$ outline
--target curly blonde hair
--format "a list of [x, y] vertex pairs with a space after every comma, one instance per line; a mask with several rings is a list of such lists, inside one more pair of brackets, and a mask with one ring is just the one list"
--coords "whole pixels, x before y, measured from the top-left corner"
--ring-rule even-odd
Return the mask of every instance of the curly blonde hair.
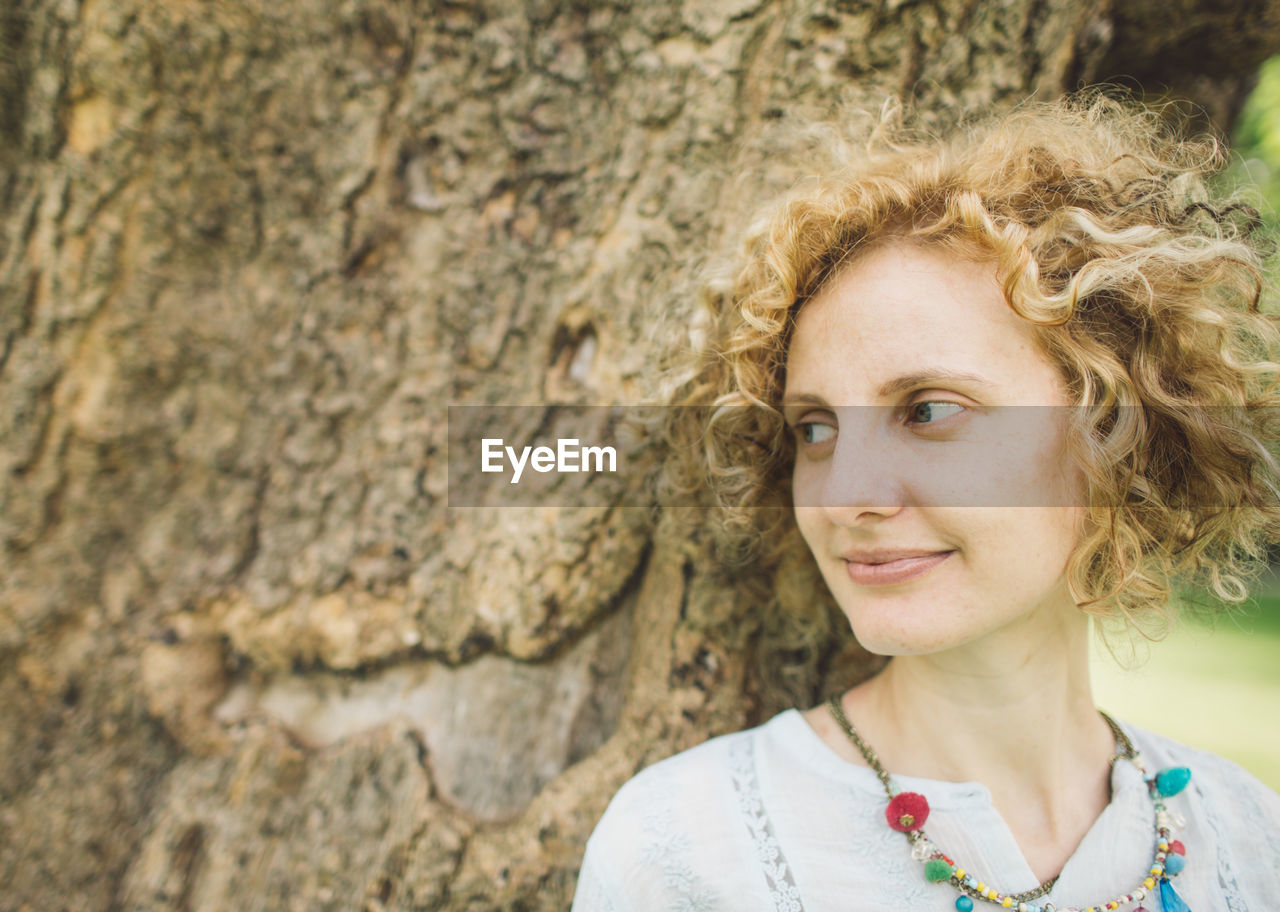
[[1076, 404], [1067, 440], [1088, 481], [1088, 526], [1066, 569], [1076, 603], [1097, 617], [1164, 618], [1177, 582], [1204, 586], [1226, 603], [1243, 601], [1280, 529], [1280, 473], [1274, 451], [1280, 432], [1280, 317], [1263, 311], [1264, 263], [1272, 247], [1253, 208], [1215, 195], [1208, 180], [1228, 162], [1222, 143], [1212, 136], [1184, 137], [1151, 108], [1092, 89], [1054, 102], [1026, 102], [1010, 112], [965, 125], [940, 138], [912, 126], [900, 105], [887, 105], [864, 143], [837, 134], [828, 161], [752, 224], [732, 275], [705, 287], [702, 338], [669, 402], [698, 408], [672, 408], [665, 431], [671, 455], [664, 475], [667, 491], [704, 491], [720, 512], [727, 557], [777, 567], [800, 542], [789, 507], [794, 444], [779, 413], [785, 358], [797, 312], [839, 268], [878, 242], [898, 238], [942, 246], [971, 259], [994, 260], [1007, 304], [1031, 324], [1044, 353], [1059, 367]]

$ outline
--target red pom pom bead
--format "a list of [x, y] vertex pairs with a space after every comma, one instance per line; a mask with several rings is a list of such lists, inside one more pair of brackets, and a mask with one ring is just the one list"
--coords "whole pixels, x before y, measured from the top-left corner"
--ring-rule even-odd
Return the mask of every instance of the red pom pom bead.
[[929, 814], [929, 806], [926, 798], [922, 794], [911, 792], [903, 792], [893, 797], [886, 809], [885, 816], [890, 827], [899, 832], [910, 832], [922, 828]]
[[1168, 844], [1169, 846], [1168, 851], [1171, 853], [1185, 856], [1185, 846], [1178, 840], [1173, 840]]

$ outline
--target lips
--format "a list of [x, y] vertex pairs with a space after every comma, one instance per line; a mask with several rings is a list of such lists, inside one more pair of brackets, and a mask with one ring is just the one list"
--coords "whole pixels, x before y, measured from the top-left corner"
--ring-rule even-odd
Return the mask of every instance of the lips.
[[923, 575], [945, 562], [955, 552], [947, 551], [898, 550], [894, 551], [859, 551], [855, 550], [842, 555], [850, 578], [859, 585], [888, 585], [907, 581]]

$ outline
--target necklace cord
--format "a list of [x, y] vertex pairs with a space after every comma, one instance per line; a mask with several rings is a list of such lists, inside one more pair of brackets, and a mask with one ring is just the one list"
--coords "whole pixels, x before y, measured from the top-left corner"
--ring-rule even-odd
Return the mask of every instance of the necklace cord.
[[[832, 696], [828, 702], [831, 713], [840, 727], [858, 750], [881, 782], [889, 799], [893, 799], [895, 795], [890, 775], [880, 762], [876, 754], [862, 738], [845, 715], [838, 696]], [[1111, 767], [1119, 759], [1133, 759], [1138, 755], [1131, 742], [1116, 722], [1105, 712], [1098, 710], [1110, 729], [1120, 750], [1110, 759]], [[1034, 899], [1050, 892], [1061, 874], [1058, 874], [1031, 890], [1008, 896], [1016, 903]], [[922, 829], [911, 832], [909, 838], [913, 845], [925, 837]]]
[[[927, 798], [917, 793], [900, 792], [874, 752], [846, 718], [839, 696], [834, 696], [827, 702], [832, 716], [878, 777], [890, 802], [885, 812], [890, 826], [906, 835], [912, 847], [912, 855], [918, 860], [926, 860], [925, 877], [930, 881], [948, 880], [963, 895], [955, 901], [957, 909], [973, 909], [972, 900], [979, 900], [1010, 908], [1016, 904], [1019, 912], [1056, 912], [1056, 905], [1050, 901], [1042, 905], [1029, 902], [1053, 890], [1060, 873], [1031, 890], [1015, 894], [1004, 894], [986, 884], [954, 862], [929, 839], [923, 828], [929, 813]], [[1169, 813], [1162, 798], [1182, 792], [1192, 775], [1188, 767], [1169, 767], [1149, 776], [1137, 750], [1120, 726], [1105, 712], [1098, 710], [1114, 737], [1117, 748], [1109, 763], [1113, 772], [1116, 760], [1126, 759], [1133, 763], [1145, 781], [1155, 809], [1156, 850], [1148, 873], [1137, 888], [1108, 902], [1089, 906], [1084, 912], [1118, 908], [1154, 895], [1158, 885], [1162, 907], [1186, 909], [1169, 881], [1169, 876], [1179, 874], [1184, 866], [1185, 847], [1171, 836], [1171, 830], [1185, 825], [1180, 815]]]

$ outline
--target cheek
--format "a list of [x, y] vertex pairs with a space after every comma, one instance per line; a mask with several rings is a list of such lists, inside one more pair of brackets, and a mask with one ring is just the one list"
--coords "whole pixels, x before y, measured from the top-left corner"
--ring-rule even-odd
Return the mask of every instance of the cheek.
[[806, 464], [798, 453], [791, 474], [791, 504], [798, 528], [811, 549], [814, 550], [820, 530], [826, 524], [826, 518], [816, 497], [816, 493], [820, 488], [819, 474], [813, 465]]
[[1050, 542], [1055, 554], [1069, 553], [1078, 541], [1083, 527], [1083, 521], [1087, 511], [1083, 507], [1071, 506], [1053, 508], [1047, 512], [1044, 537]]
[[823, 553], [822, 545], [825, 526], [825, 522], [821, 508], [796, 506], [794, 510], [795, 520], [802, 537], [815, 557], [820, 559]]
[[1009, 532], [1006, 540], [1009, 544], [1008, 554], [1015, 555], [1021, 553], [1027, 570], [1039, 576], [1056, 576], [1065, 571], [1066, 563], [1079, 540], [1084, 510], [1078, 507], [1052, 507], [1026, 511], [1025, 521]]
[[801, 509], [811, 510], [820, 504], [818, 498], [822, 489], [823, 479], [823, 469], [821, 465], [816, 464], [797, 454], [791, 477], [791, 497], [798, 519]]
[[1063, 543], [1062, 552], [1062, 559], [1065, 571], [1065, 565], [1084, 537], [1088, 519], [1088, 510], [1080, 505], [1060, 510], [1062, 519], [1061, 535]]

